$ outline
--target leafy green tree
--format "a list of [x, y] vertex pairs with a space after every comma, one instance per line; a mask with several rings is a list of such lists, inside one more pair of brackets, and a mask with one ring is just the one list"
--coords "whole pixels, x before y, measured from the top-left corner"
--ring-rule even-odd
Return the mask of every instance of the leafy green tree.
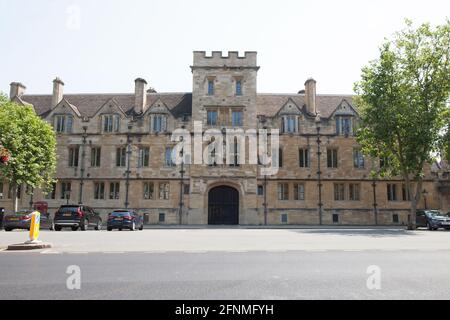
[[356, 103], [361, 110], [362, 124], [358, 132], [358, 140], [367, 155], [388, 159], [390, 164], [380, 169], [379, 176], [388, 176], [401, 175], [404, 179], [407, 191], [411, 196], [411, 216], [409, 228], [415, 229], [415, 218], [417, 206], [421, 195], [425, 165], [433, 160], [433, 154], [439, 151], [442, 140], [442, 131], [445, 126], [446, 102], [449, 98], [450, 84], [450, 21], [434, 28], [427, 24], [414, 28], [411, 21], [407, 20], [405, 29], [395, 34], [394, 40], [387, 40], [380, 49], [380, 57], [362, 69], [361, 80], [354, 85], [357, 96]]
[[450, 162], [450, 99], [448, 102], [449, 109], [444, 114], [445, 124], [446, 122], [443, 132], [443, 137], [441, 141], [440, 154], [441, 158], [447, 160], [445, 161]]
[[46, 190], [54, 181], [54, 177], [56, 165], [56, 139], [55, 134], [51, 126], [46, 122], [36, 115], [32, 107], [19, 105], [8, 100], [5, 95], [0, 94], [0, 146], [8, 150], [11, 156], [9, 162], [5, 165], [0, 165], [0, 179], [8, 181], [12, 187], [13, 206], [15, 211], [18, 211], [17, 190], [19, 185], [24, 185], [34, 189], [39, 188]]

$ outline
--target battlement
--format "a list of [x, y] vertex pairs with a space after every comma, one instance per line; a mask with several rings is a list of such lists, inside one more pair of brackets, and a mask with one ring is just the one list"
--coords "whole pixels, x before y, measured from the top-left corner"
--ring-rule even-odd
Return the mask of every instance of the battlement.
[[213, 51], [211, 55], [207, 55], [206, 51], [194, 51], [194, 67], [221, 67], [225, 66], [230, 67], [257, 67], [257, 52], [253, 51], [246, 51], [243, 56], [239, 56], [239, 52], [235, 51], [231, 51], [226, 55], [223, 54], [222, 51]]

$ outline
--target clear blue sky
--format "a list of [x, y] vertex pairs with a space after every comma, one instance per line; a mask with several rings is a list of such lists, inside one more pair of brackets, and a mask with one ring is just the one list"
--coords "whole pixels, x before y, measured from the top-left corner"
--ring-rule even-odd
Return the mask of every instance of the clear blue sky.
[[428, 22], [441, 25], [450, 11], [450, 1], [446, 0], [339, 0], [323, 0], [319, 1], [287, 0], [266, 1], [258, 0], [85, 0], [0, 0], [0, 90], [9, 93], [9, 82], [21, 80], [27, 87], [27, 93], [51, 93], [52, 79], [57, 76], [65, 80], [65, 93], [112, 92], [133, 92], [135, 77], [143, 77], [160, 92], [192, 91], [191, 75], [192, 50], [246, 51], [257, 50], [260, 68], [258, 91], [279, 93], [298, 92], [308, 77], [314, 77], [318, 82], [318, 93], [352, 93], [353, 83], [359, 79], [361, 67], [376, 56], [383, 38], [402, 28], [404, 18], [412, 18], [415, 23]]

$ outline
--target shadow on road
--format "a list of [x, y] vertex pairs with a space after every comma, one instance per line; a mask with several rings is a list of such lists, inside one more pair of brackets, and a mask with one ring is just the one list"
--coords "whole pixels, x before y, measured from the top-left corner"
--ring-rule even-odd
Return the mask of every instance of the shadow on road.
[[399, 230], [388, 230], [366, 229], [307, 229], [302, 230], [290, 230], [291, 232], [309, 234], [327, 235], [342, 236], [363, 236], [375, 238], [392, 237], [417, 236], [423, 232], [413, 232], [405, 230], [397, 229]]

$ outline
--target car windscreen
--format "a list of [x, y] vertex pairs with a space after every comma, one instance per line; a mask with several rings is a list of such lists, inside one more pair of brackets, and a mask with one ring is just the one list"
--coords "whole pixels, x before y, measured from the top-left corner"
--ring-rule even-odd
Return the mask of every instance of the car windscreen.
[[71, 212], [76, 212], [78, 211], [78, 207], [62, 207], [58, 210], [60, 213]]
[[114, 212], [110, 215], [113, 217], [125, 217], [125, 216], [129, 217], [131, 215], [129, 214], [131, 213], [122, 211], [120, 212]]
[[29, 215], [32, 213], [30, 212], [18, 212], [16, 213], [10, 214], [7, 216], [22, 216]]
[[430, 217], [442, 216], [440, 215], [442, 214], [438, 211], [428, 211], [426, 214]]

